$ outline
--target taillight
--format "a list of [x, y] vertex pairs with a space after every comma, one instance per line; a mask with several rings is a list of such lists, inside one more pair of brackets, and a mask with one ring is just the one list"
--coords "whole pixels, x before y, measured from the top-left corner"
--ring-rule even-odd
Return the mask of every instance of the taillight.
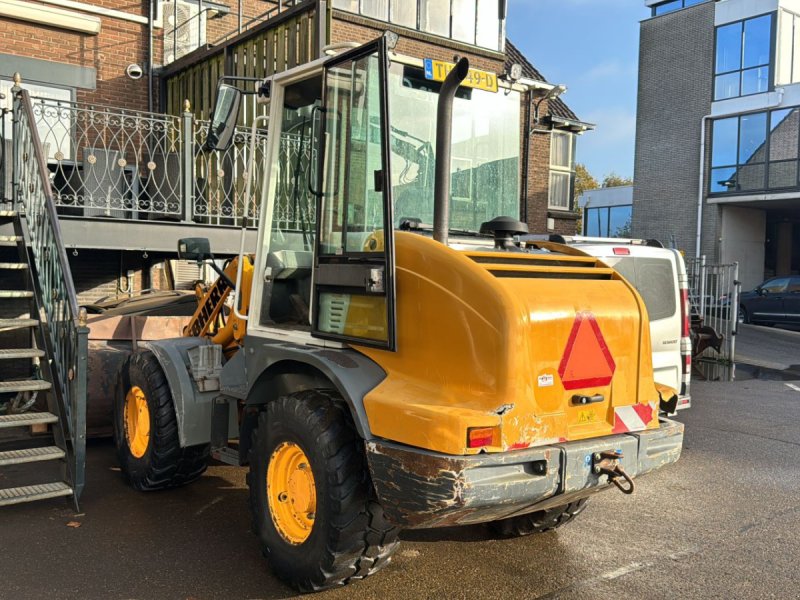
[[689, 311], [689, 290], [685, 288], [681, 290], [681, 318], [682, 324], [681, 337], [688, 338], [690, 334]]
[[688, 353], [684, 355], [683, 367], [683, 374], [690, 374], [691, 370], [692, 359], [690, 353]]
[[468, 428], [467, 433], [468, 448], [478, 448], [488, 446], [495, 446], [499, 445], [500, 439], [500, 434], [499, 427], [477, 427], [473, 428]]
[[614, 255], [621, 255], [626, 256], [630, 255], [630, 250], [629, 248], [621, 247], [614, 247], [613, 250]]

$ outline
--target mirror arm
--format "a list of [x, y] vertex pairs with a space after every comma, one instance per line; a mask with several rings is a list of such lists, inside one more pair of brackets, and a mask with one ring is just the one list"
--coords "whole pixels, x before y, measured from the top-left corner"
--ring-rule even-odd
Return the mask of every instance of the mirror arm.
[[233, 287], [234, 283], [224, 272], [214, 261], [212, 258], [205, 262], [219, 275], [219, 276], [225, 283], [231, 287]]

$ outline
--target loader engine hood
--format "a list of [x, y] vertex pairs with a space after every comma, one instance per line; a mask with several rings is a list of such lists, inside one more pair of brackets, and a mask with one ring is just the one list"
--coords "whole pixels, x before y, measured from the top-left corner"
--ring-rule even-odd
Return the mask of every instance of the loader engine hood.
[[372, 436], [451, 455], [504, 451], [658, 427], [659, 394], [653, 380], [648, 320], [644, 305], [636, 290], [615, 271], [594, 258], [566, 247], [547, 243], [547, 250], [530, 252], [457, 251], [419, 235], [396, 232], [398, 352], [358, 348], [384, 368], [388, 377], [368, 394], [364, 401]]

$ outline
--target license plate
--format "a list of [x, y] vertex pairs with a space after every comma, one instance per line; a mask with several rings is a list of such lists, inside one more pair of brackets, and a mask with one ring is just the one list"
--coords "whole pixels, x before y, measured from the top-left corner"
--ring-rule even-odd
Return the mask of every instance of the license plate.
[[[496, 93], [498, 89], [497, 75], [493, 73], [476, 69], [469, 69], [467, 76], [461, 85], [467, 87], [474, 88]], [[454, 64], [425, 58], [424, 62], [425, 78], [428, 80], [442, 82], [454, 67]]]

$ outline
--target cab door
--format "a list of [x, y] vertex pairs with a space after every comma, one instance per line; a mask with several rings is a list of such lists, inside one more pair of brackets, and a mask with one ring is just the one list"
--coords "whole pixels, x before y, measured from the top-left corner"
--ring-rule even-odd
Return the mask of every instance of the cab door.
[[315, 337], [392, 350], [396, 349], [395, 320], [395, 282], [393, 243], [387, 83], [388, 56], [385, 41], [381, 40], [335, 57], [325, 64], [323, 83], [323, 106], [320, 119], [322, 147], [319, 156], [317, 184], [317, 229], [313, 279], [312, 333]]

